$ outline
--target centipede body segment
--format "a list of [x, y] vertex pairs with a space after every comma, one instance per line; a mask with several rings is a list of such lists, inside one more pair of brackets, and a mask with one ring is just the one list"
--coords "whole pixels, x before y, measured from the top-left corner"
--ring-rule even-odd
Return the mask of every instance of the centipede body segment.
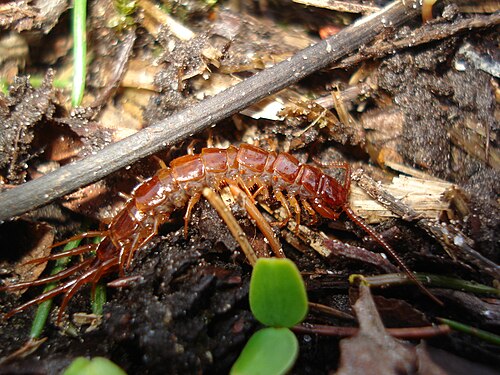
[[[437, 300], [413, 275], [385, 240], [366, 224], [352, 211], [347, 202], [350, 188], [350, 167], [348, 163], [340, 163], [337, 167], [344, 170], [344, 178], [342, 182], [326, 174], [319, 168], [306, 164], [301, 164], [292, 154], [271, 152], [252, 145], [243, 144], [238, 147], [231, 146], [227, 149], [203, 148], [200, 154], [183, 156], [173, 160], [168, 167], [162, 167], [150, 178], [136, 186], [123, 208], [111, 221], [105, 230], [92, 232], [70, 238], [65, 243], [77, 238], [101, 236], [102, 240], [98, 244], [85, 245], [73, 250], [71, 254], [90, 254], [82, 262], [55, 275], [29, 283], [23, 283], [1, 287], [0, 290], [17, 290], [58, 280], [62, 281], [58, 287], [35, 298], [7, 313], [4, 317], [8, 318], [17, 313], [60, 294], [64, 295], [59, 314], [60, 318], [71, 297], [85, 284], [95, 284], [104, 276], [114, 273], [122, 275], [130, 266], [136, 252], [156, 235], [160, 226], [169, 220], [173, 212], [186, 208], [185, 221], [186, 234], [191, 211], [202, 195], [203, 188], [209, 188], [216, 192], [227, 186], [234, 195], [243, 194], [245, 199], [244, 207], [267, 239], [276, 257], [284, 257], [283, 252], [269, 224], [255, 207], [255, 201], [258, 195], [272, 193], [284, 208], [290, 218], [292, 211], [298, 224], [301, 207], [311, 215], [318, 215], [327, 219], [336, 220], [342, 212], [377, 241], [384, 249], [427, 295]], [[42, 262], [60, 257], [53, 255], [33, 261]]]

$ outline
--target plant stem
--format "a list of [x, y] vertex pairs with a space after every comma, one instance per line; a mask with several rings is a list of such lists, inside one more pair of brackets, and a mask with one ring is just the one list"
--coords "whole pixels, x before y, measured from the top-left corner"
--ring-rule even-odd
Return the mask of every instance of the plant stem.
[[106, 302], [106, 287], [104, 284], [100, 283], [96, 285], [94, 292], [92, 295], [91, 302], [92, 310], [93, 314], [98, 315], [102, 315], [104, 303]]
[[[425, 273], [414, 273], [414, 276], [420, 281], [426, 285], [434, 287], [441, 287], [475, 293], [489, 293], [499, 295], [500, 291], [499, 289], [471, 281], [462, 280], [457, 278]], [[387, 274], [372, 276], [365, 276], [365, 279], [371, 287], [379, 287], [391, 285], [397, 285], [410, 284], [413, 282], [403, 273], [395, 273], [391, 274]]]
[[454, 330], [466, 333], [477, 337], [485, 341], [495, 345], [500, 346], [500, 336], [468, 325], [461, 323], [448, 319], [442, 318], [438, 318], [438, 320], [447, 325]]
[[87, 48], [86, 31], [86, 14], [87, 0], [75, 0], [74, 3], [72, 24], [73, 28], [73, 60], [74, 67], [73, 76], [72, 105], [75, 107], [81, 104], [85, 88], [86, 72], [86, 52]]
[[[106, 285], [102, 283], [98, 283], [93, 290], [91, 297], [91, 306], [93, 314], [98, 315], [102, 315], [103, 311], [103, 307], [106, 301]], [[103, 239], [99, 236], [94, 238], [93, 242], [97, 244]]]

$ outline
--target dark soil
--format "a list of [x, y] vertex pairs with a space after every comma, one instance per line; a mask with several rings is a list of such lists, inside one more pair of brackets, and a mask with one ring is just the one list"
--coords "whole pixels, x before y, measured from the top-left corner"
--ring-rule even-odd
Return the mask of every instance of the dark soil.
[[[198, 34], [192, 41], [181, 42], [165, 30], [154, 36], [141, 11], [133, 18], [135, 27], [110, 28], [108, 24], [116, 12], [109, 1], [89, 2], [89, 47], [94, 55], [89, 67], [87, 100], [75, 115], [68, 104], [69, 90], [54, 89], [54, 77], [70, 65], [67, 1], [53, 1], [55, 6], [44, 22], [29, 18], [33, 6], [23, 5], [25, 18], [0, 16], [3, 34], [16, 33], [29, 48], [30, 54], [22, 56], [22, 63], [11, 57], [0, 60], [0, 76], [11, 84], [7, 95], [0, 94], [0, 186], [9, 189], [98, 150], [105, 145], [203, 99], [205, 78], [219, 73], [225, 79], [232, 74], [242, 79], [308, 45], [325, 26], [340, 28], [356, 19], [356, 15], [292, 5], [242, 2], [240, 13], [199, 2], [169, 3], [174, 15]], [[186, 153], [191, 145], [196, 152], [210, 140], [223, 147], [244, 142], [291, 153], [334, 174], [331, 162], [345, 160], [386, 181], [398, 173], [384, 164], [382, 156], [388, 149], [400, 164], [457, 185], [450, 198], [450, 209], [439, 217], [443, 225], [452, 225], [470, 239], [474, 249], [493, 262], [499, 263], [499, 219], [500, 163], [498, 147], [498, 78], [478, 62], [498, 63], [496, 22], [419, 45], [396, 49], [391, 53], [373, 57], [358, 52], [356, 65], [319, 72], [282, 94], [288, 104], [298, 106], [281, 121], [237, 115], [157, 156], [167, 162]], [[57, 308], [42, 334], [47, 339], [34, 353], [7, 358], [28, 340], [34, 307], [0, 323], [0, 374], [58, 374], [78, 356], [110, 358], [130, 374], [227, 374], [248, 338], [260, 325], [249, 312], [248, 291], [251, 269], [233, 237], [214, 209], [203, 198], [194, 208], [187, 238], [183, 233], [183, 212], [178, 212], [149, 245], [137, 253], [124, 286], [107, 288], [107, 301], [98, 325], [76, 319], [75, 313], [90, 312], [89, 287], [83, 288], [70, 302], [62, 324], [56, 324]], [[77, 193], [0, 225], [0, 277], [5, 283], [25, 276], [16, 271], [20, 259], [34, 250], [45, 233], [54, 230], [59, 241], [88, 228], [96, 229], [122, 206], [117, 192], [131, 190], [138, 178], [148, 178], [158, 167], [153, 158], [138, 162]], [[378, 311], [386, 327], [419, 327], [436, 323], [439, 316], [500, 334], [500, 309], [497, 296], [434, 288], [432, 292], [445, 303], [441, 308], [411, 285], [372, 290]], [[289, 232], [275, 228], [286, 254], [302, 271], [310, 300], [350, 314], [358, 296], [357, 287], [348, 284], [348, 275], [387, 273], [381, 263], [341, 255], [324, 258], [304, 243], [293, 246], [283, 240]], [[393, 218], [375, 226], [412, 271], [459, 277], [499, 288], [498, 279], [456, 254], [449, 255], [443, 245], [412, 222]], [[431, 359], [447, 373], [493, 373], [500, 363], [499, 347], [475, 337], [456, 332], [424, 340]], [[339, 368], [341, 337], [299, 333], [300, 354], [292, 374], [331, 374]], [[154, 70], [154, 91], [139, 89], [111, 70], [120, 56], [121, 41], [126, 33], [134, 33], [133, 53], [124, 57]], [[355, 247], [380, 253], [379, 245], [343, 216], [334, 223], [324, 221], [308, 227]], [[267, 242], [243, 209], [234, 203], [230, 208], [257, 252], [266, 250]], [[443, 30], [461, 21], [490, 14], [465, 13], [456, 6], [446, 8], [432, 25]], [[357, 322], [312, 309], [305, 323], [355, 327]], [[2, 313], [37, 296], [41, 289], [32, 288], [21, 295], [0, 292]], [[418, 21], [400, 30], [391, 30], [373, 45], [390, 41], [395, 45], [423, 25]], [[343, 99], [343, 109], [333, 104], [318, 106], [337, 87]], [[208, 45], [220, 52], [218, 67], [203, 55]], [[397, 121], [386, 141], [380, 141], [384, 121]], [[43, 77], [43, 83], [37, 89], [28, 81], [27, 74]], [[326, 107], [329, 112], [317, 126], [308, 127]], [[479, 57], [473, 59], [460, 48], [469, 44]], [[375, 115], [382, 119], [379, 125], [362, 128]], [[343, 122], [342, 109], [351, 117], [354, 123]], [[318, 101], [309, 107], [301, 102], [314, 97]], [[362, 74], [361, 81], [348, 82], [354, 74]], [[265, 202], [275, 209], [280, 206], [271, 198]], [[113, 79], [113, 88], [98, 100]], [[304, 225], [312, 221], [304, 211]], [[421, 340], [408, 340], [412, 347]], [[118, 275], [105, 279], [112, 282]]]

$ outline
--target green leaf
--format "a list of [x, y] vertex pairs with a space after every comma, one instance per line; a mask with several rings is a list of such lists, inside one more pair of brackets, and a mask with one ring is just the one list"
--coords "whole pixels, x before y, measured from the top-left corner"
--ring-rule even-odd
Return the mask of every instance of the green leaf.
[[298, 341], [294, 333], [287, 328], [278, 328], [270, 327], [258, 331], [252, 335], [237, 360], [234, 364], [230, 372], [231, 375], [271, 375], [286, 374], [292, 367], [298, 355]]
[[106, 358], [100, 357], [96, 357], [91, 360], [83, 357], [77, 357], [63, 373], [63, 375], [99, 375], [103, 374], [110, 375], [128, 375], [122, 369], [111, 361]]
[[290, 259], [268, 258], [259, 258], [253, 270], [250, 285], [249, 297], [251, 310], [257, 320], [266, 325], [274, 327], [291, 327], [299, 323], [305, 318], [308, 308], [308, 304], [307, 295], [304, 283], [299, 271], [295, 264]]

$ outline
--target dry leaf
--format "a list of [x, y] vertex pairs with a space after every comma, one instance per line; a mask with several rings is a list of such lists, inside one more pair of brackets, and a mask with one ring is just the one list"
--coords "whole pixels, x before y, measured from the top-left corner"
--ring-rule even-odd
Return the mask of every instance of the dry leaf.
[[340, 345], [341, 353], [340, 366], [336, 374], [342, 375], [373, 374], [395, 375], [408, 374], [432, 374], [439, 375], [447, 374], [431, 361], [428, 356], [423, 354], [412, 346], [404, 343], [391, 337], [386, 331], [375, 305], [368, 286], [361, 284], [359, 298], [353, 307], [356, 313], [360, 327], [359, 333], [354, 337], [341, 340]]

